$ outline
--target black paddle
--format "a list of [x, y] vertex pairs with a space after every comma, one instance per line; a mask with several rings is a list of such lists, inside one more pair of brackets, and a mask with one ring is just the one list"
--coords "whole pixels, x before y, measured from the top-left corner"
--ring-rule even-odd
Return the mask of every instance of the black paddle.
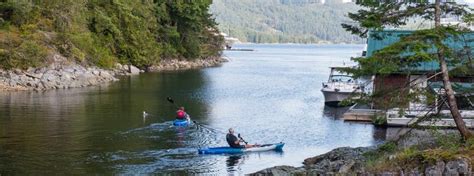
[[175, 103], [174, 100], [170, 97], [165, 98], [168, 99], [166, 100], [176, 106], [176, 108], [180, 109], [179, 108]]
[[248, 142], [246, 142], [241, 136], [239, 132], [238, 136], [247, 146]]
[[[219, 130], [215, 129], [214, 129], [210, 127], [204, 126], [206, 125], [201, 124], [194, 120], [192, 122], [197, 125], [208, 129], [211, 130], [223, 133], [225, 134], [226, 133]], [[166, 100], [176, 106], [176, 108], [180, 109], [179, 108], [175, 103], [174, 100], [170, 97], [165, 98], [168, 99]]]
[[[171, 104], [175, 105], [176, 108], [179, 109], [179, 106], [175, 104], [174, 100], [170, 97], [168, 97], [166, 98], [168, 102], [173, 103]], [[191, 121], [193, 122], [197, 124], [196, 121]]]

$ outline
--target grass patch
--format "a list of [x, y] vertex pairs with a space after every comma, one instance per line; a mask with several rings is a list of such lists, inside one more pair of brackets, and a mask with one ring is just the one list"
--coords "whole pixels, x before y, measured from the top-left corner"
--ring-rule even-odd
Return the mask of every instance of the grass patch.
[[397, 146], [395, 142], [387, 142], [377, 147], [379, 148], [375, 149], [377, 150], [367, 152], [362, 155], [366, 158], [366, 166], [371, 170], [377, 168], [386, 167], [381, 164], [386, 160], [388, 159], [388, 156], [396, 151]]
[[[389, 142], [379, 146], [377, 150], [365, 153], [364, 155], [367, 159], [366, 166], [368, 171], [375, 173], [378, 173], [386, 171], [400, 171], [397, 169], [410, 170], [416, 168], [424, 170], [428, 166], [436, 164], [437, 161], [443, 161], [445, 162], [454, 160], [460, 157], [468, 158], [472, 161], [474, 161], [474, 138], [470, 139], [463, 143], [459, 135], [453, 134], [432, 133], [436, 136], [436, 148], [420, 150], [418, 146], [413, 146], [408, 148], [402, 149], [397, 148], [396, 142]], [[471, 162], [472, 168], [474, 166]]]

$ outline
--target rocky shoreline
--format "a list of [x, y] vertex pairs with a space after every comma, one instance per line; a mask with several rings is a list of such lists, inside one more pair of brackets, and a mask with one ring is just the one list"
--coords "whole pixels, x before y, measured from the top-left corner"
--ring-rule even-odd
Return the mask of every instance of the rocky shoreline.
[[214, 58], [200, 59], [190, 60], [169, 59], [165, 59], [161, 61], [158, 65], [155, 65], [150, 67], [145, 71], [153, 72], [172, 71], [185, 70], [203, 68], [217, 66], [225, 62], [226, 62], [230, 61], [226, 59], [221, 57], [212, 57]]
[[55, 55], [53, 64], [46, 67], [34, 68], [30, 68], [26, 70], [21, 70], [17, 69], [13, 70], [0, 70], [0, 91], [21, 91], [34, 90], [38, 91], [56, 89], [63, 89], [84, 87], [97, 85], [105, 83], [120, 80], [116, 77], [124, 75], [135, 75], [146, 71], [151, 72], [172, 71], [194, 69], [216, 66], [229, 60], [218, 57], [206, 59], [198, 59], [190, 61], [174, 59], [163, 60], [159, 65], [149, 67], [145, 70], [141, 70], [131, 65], [126, 65], [116, 64], [115, 69], [104, 69], [96, 67], [86, 67], [69, 61], [65, 58], [59, 55]]
[[359, 148], [342, 147], [333, 150], [325, 154], [305, 159], [302, 167], [282, 166], [277, 166], [259, 171], [250, 175], [256, 176], [265, 175], [331, 175], [355, 173], [360, 173], [364, 172], [363, 164], [367, 159], [362, 155], [369, 151], [374, 150], [374, 148], [361, 147]]
[[376, 172], [368, 170], [366, 167], [366, 163], [368, 159], [367, 153], [377, 149], [374, 147], [360, 147], [358, 148], [342, 147], [333, 150], [325, 154], [310, 158], [305, 159], [302, 167], [284, 166], [277, 166], [265, 169], [248, 175], [254, 176], [283, 175], [299, 175], [303, 176], [308, 175], [366, 175], [370, 176], [375, 175], [430, 175], [436, 176], [441, 175], [472, 175], [471, 161], [467, 158], [460, 157], [449, 161], [438, 161], [435, 163], [415, 168], [393, 168], [389, 170]]
[[[455, 137], [452, 139], [458, 139], [459, 135], [456, 130], [437, 131], [435, 136], [432, 131], [426, 130], [413, 130], [406, 128], [397, 131], [403, 133], [401, 138], [395, 139], [389, 139], [385, 144], [381, 144], [377, 146], [352, 148], [348, 147], [337, 148], [327, 153], [313, 157], [305, 159], [302, 167], [284, 166], [277, 166], [269, 168], [250, 174], [254, 176], [267, 175], [364, 175], [431, 175], [435, 176], [442, 175], [473, 175], [473, 166], [472, 155], [451, 155], [448, 157], [432, 156], [432, 154], [425, 154], [426, 157], [433, 159], [429, 161], [419, 158], [421, 156], [414, 154], [415, 150], [419, 151], [441, 150], [442, 155], [447, 155], [451, 149], [442, 149], [439, 142], [436, 141], [440, 139], [446, 140], [446, 138]], [[374, 167], [379, 163], [376, 158], [384, 158], [381, 163], [386, 165], [382, 167]], [[472, 148], [468, 148], [463, 153], [469, 153]], [[407, 150], [412, 152], [406, 152]]]

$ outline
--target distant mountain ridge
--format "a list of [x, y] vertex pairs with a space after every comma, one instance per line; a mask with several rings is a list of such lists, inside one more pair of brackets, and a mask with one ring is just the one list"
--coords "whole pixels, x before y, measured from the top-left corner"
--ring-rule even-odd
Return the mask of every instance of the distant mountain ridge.
[[363, 43], [362, 39], [345, 31], [340, 24], [350, 22], [347, 16], [348, 12], [356, 12], [360, 7], [352, 3], [339, 3], [343, 0], [332, 0], [328, 1], [314, 0], [214, 0], [211, 7], [211, 11], [219, 24], [219, 29], [230, 36], [238, 38], [243, 42], [262, 43]]

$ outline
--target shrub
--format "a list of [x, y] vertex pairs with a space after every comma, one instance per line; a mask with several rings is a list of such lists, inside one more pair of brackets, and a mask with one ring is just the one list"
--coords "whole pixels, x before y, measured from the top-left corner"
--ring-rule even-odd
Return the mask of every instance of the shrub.
[[387, 121], [386, 116], [383, 114], [378, 113], [374, 115], [372, 119], [373, 124], [377, 126], [381, 126], [386, 125]]
[[2, 49], [2, 52], [0, 52], [0, 64], [2, 68], [7, 69], [18, 68], [25, 69], [29, 67], [36, 67], [41, 66], [44, 62], [46, 58], [48, 53], [48, 49], [43, 46], [39, 45], [33, 41], [23, 41], [18, 47], [6, 49]]

